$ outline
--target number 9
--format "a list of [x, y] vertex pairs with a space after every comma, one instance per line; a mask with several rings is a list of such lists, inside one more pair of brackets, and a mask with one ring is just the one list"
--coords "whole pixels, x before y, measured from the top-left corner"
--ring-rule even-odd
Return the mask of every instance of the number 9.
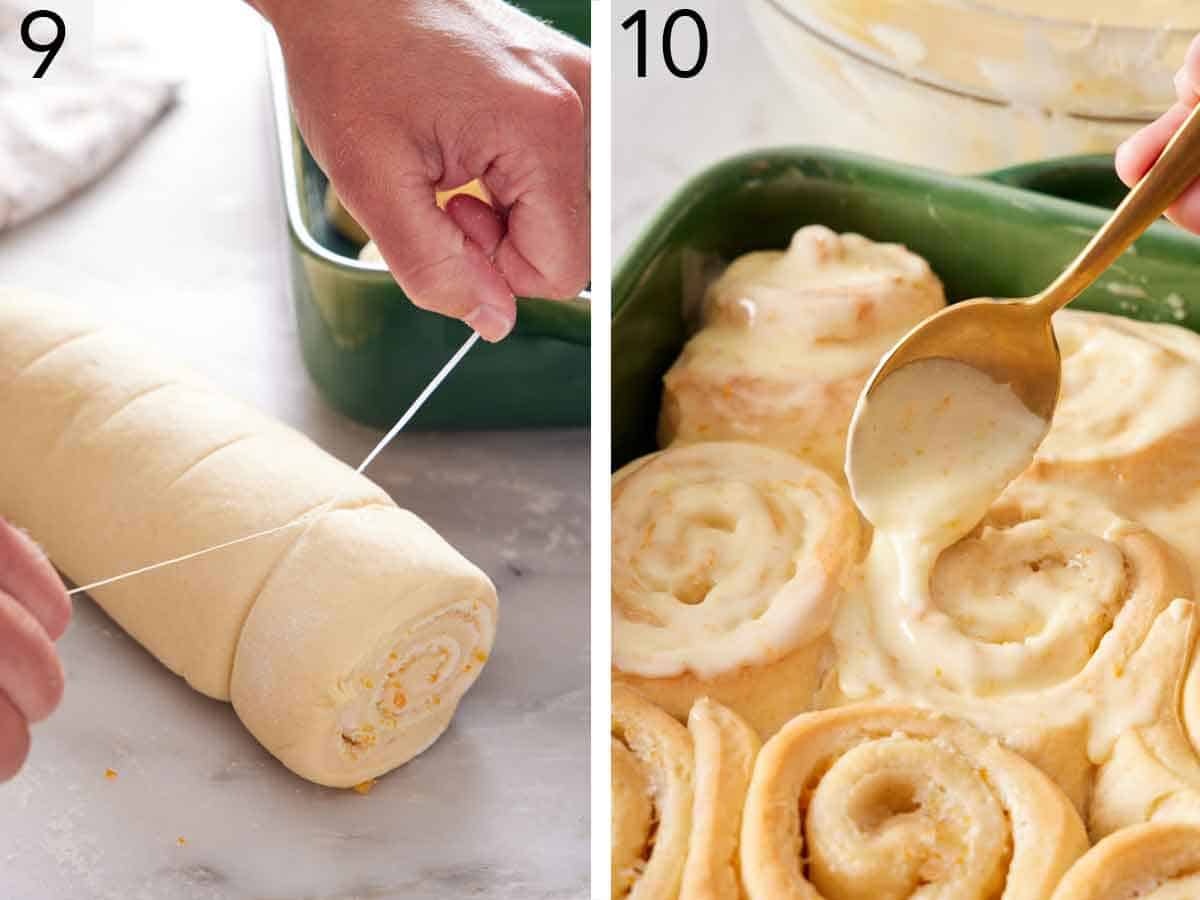
[[[20, 31], [22, 41], [26, 47], [33, 51], [47, 53], [33, 76], [41, 79], [65, 42], [66, 27], [63, 18], [57, 13], [51, 10], [41, 9], [29, 13], [22, 22]], [[51, 21], [55, 27], [55, 33], [49, 42], [41, 43], [34, 39], [32, 33], [32, 27], [35, 22], [43, 19]]]

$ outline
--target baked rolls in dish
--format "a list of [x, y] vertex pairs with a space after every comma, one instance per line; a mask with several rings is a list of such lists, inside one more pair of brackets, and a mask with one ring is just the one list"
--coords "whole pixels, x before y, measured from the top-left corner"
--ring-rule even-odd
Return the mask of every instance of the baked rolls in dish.
[[[1105, 758], [1117, 734], [1148, 715], [1138, 696], [1157, 693], [1170, 676], [1159, 654], [1174, 644], [1172, 635], [1191, 614], [1189, 598], [1191, 579], [1163, 541], [1143, 526], [1121, 518], [1092, 499], [1053, 485], [1020, 484], [1012, 486], [971, 533], [944, 551], [937, 560], [921, 604], [901, 604], [898, 586], [906, 576], [894, 547], [877, 532], [859, 582], [845, 597], [833, 632], [837, 651], [837, 697], [824, 698], [831, 703], [883, 697], [930, 707], [965, 720], [997, 736], [1050, 774], [1082, 811], [1086, 802], [1093, 764]], [[1136, 653], [1154, 664], [1134, 665]]]
[[[936, 499], [949, 464], [936, 451], [971, 435], [968, 457], [986, 479], [992, 435], [1018, 432], [992, 400], [974, 404], [978, 421], [959, 412], [926, 431], [917, 402], [876, 431], [927, 438], [913, 444], [914, 478], [903, 480], [885, 464], [870, 470], [882, 485], [903, 485], [874, 534], [861, 527], [842, 485], [846, 427], [867, 375], [898, 338], [944, 304], [940, 284], [921, 260], [903, 249], [813, 226], [797, 232], [787, 252], [752, 253], [735, 261], [704, 296], [700, 326], [666, 376], [658, 437], [663, 450], [627, 465], [613, 480], [613, 678], [680, 735], [692, 737], [691, 857], [675, 851], [681, 890], [692, 862], [725, 860], [736, 843], [740, 865], [708, 870], [699, 884], [748, 900], [939, 897], [1068, 900], [1200, 898], [1200, 620], [1194, 598], [1200, 572], [1200, 336], [1182, 328], [1075, 311], [1059, 312], [1053, 322], [1063, 354], [1063, 393], [1052, 426], [1033, 463], [989, 506], [1002, 481], [975, 505]], [[736, 841], [721, 830], [699, 855], [700, 716], [739, 713], [767, 743], [734, 759], [755, 758]], [[962, 409], [946, 378], [969, 380], [947, 368], [916, 393], [931, 408]], [[744, 792], [736, 765], [723, 778], [731, 798]], [[905, 457], [885, 442], [879, 459]]]
[[848, 426], [859, 392], [882, 355], [911, 328], [946, 304], [942, 286], [925, 261], [898, 245], [876, 243], [856, 234], [839, 235], [822, 226], [808, 226], [797, 231], [787, 251], [760, 251], [736, 259], [706, 293], [701, 326], [666, 375], [659, 429], [659, 446], [719, 440], [748, 441], [784, 449], [810, 461], [840, 480]]
[[740, 713], [764, 738], [798, 712], [811, 708], [813, 695], [831, 662], [829, 628], [859, 548], [859, 519], [847, 494], [819, 469], [782, 451], [743, 443], [717, 442], [672, 447], [633, 462], [614, 475], [612, 490], [612, 595], [614, 680], [632, 685], [682, 722], [698, 698], [706, 695]]
[[1127, 828], [1100, 841], [1071, 868], [1052, 895], [1050, 900], [1190, 900], [1200, 896], [1200, 824], [1156, 823]]
[[765, 744], [757, 758], [743, 815], [741, 843], [742, 872], [749, 900], [940, 897], [1045, 900], [1069, 866], [1088, 849], [1085, 828], [1071, 803], [1042, 772], [992, 738], [959, 721], [912, 706], [861, 704], [798, 716]]
[[760, 744], [752, 729], [733, 712], [704, 698], [690, 712], [687, 728], [635, 691], [622, 685], [614, 685], [612, 699], [612, 897], [648, 900], [739, 900], [743, 896], [738, 861], [739, 824], [746, 791]]
[[90, 582], [301, 519], [339, 497], [336, 507], [282, 532], [95, 589], [91, 595], [120, 626], [196, 690], [232, 704], [244, 724], [264, 746], [297, 774], [324, 785], [350, 786], [382, 774], [422, 751], [446, 728], [463, 694], [477, 678], [494, 640], [498, 602], [491, 581], [416, 516], [399, 508], [384, 491], [295, 432], [153, 356], [146, 344], [74, 311], [21, 291], [0, 291], [0, 515], [31, 532], [60, 570], [78, 583]]

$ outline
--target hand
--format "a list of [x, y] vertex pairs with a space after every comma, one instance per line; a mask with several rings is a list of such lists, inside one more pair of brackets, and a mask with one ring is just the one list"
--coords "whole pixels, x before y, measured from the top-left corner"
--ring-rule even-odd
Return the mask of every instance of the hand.
[[56, 708], [62, 696], [64, 683], [63, 671], [53, 642], [63, 634], [70, 619], [71, 605], [63, 584], [48, 561], [35, 544], [21, 532], [0, 519], [0, 782], [9, 779], [19, 770], [28, 753], [30, 741], [29, 725], [45, 718]]
[[[1122, 144], [1116, 151], [1116, 166], [1118, 175], [1127, 186], [1132, 187], [1146, 174], [1156, 161], [1171, 138], [1180, 127], [1200, 99], [1200, 35], [1191, 44], [1182, 67], [1175, 76], [1176, 103], [1153, 123], [1140, 130]], [[1200, 233], [1200, 182], [1192, 185], [1168, 211], [1167, 217], [1189, 231]]]
[[[348, 0], [309, 4], [286, 0], [250, 0], [275, 26], [286, 60], [292, 100], [300, 128], [313, 155], [329, 175], [348, 210], [372, 236], [397, 281], [416, 305], [464, 320], [488, 340], [497, 341], [509, 332], [517, 317], [513, 294], [567, 299], [585, 286], [590, 270], [589, 136], [590, 132], [590, 55], [586, 48], [499, 0]], [[475, 198], [456, 196], [443, 213], [434, 203], [434, 192], [455, 187], [479, 178], [494, 197], [496, 212]]]

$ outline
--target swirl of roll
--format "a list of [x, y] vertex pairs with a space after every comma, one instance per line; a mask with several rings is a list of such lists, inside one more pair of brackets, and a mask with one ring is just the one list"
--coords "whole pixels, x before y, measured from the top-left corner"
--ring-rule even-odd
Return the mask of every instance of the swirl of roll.
[[[1088, 810], [1089, 831], [1096, 840], [1125, 827], [1152, 821], [1188, 821], [1200, 823], [1200, 656], [1195, 645], [1196, 616], [1194, 604], [1179, 601], [1181, 614], [1163, 636], [1155, 652], [1145, 654], [1144, 665], [1158, 675], [1167, 675], [1161, 689], [1130, 692], [1124, 702], [1137, 704], [1144, 723], [1125, 730], [1116, 739], [1111, 755], [1099, 766]], [[1192, 654], [1186, 667], [1179, 661], [1187, 658], [1189, 646]]]
[[[326, 785], [348, 787], [379, 776], [426, 750], [447, 728], [463, 696], [479, 676], [493, 646], [497, 624], [496, 596], [480, 589], [435, 534], [417, 531], [420, 520], [406, 511], [386, 506], [332, 510], [310, 525], [266, 579], [241, 631], [230, 680], [230, 700], [246, 727], [271, 752], [295, 772]], [[323, 597], [324, 603], [309, 603], [309, 596]]]
[[1066, 310], [1054, 316], [1054, 328], [1063, 357], [1062, 391], [1049, 434], [1040, 449], [1030, 476], [1072, 481], [1113, 503], [1122, 512], [1171, 497], [1178, 492], [1181, 474], [1191, 487], [1197, 479], [1200, 459], [1200, 335], [1176, 325], [1140, 322], [1105, 314]]
[[857, 234], [839, 235], [822, 226], [808, 226], [796, 232], [787, 251], [760, 251], [737, 258], [707, 292], [702, 309], [702, 325], [667, 374], [659, 430], [659, 445], [718, 440], [744, 440], [773, 446], [795, 453], [840, 478], [847, 430], [860, 389], [881, 356], [910, 328], [945, 305], [942, 286], [925, 261], [899, 245], [875, 243]]
[[739, 842], [743, 808], [755, 761], [762, 744], [751, 727], [733, 711], [707, 698], [702, 698], [693, 706], [688, 718], [688, 729], [692, 736], [695, 756], [695, 791], [691, 838], [681, 892], [681, 900], [740, 900], [744, 896], [739, 857]]
[[1100, 841], [1072, 866], [1052, 895], [1050, 900], [1192, 900], [1200, 895], [1200, 825], [1184, 823], [1154, 823], [1124, 829]]
[[780, 450], [729, 441], [672, 447], [629, 464], [614, 476], [612, 495], [612, 595], [614, 679], [629, 683], [682, 721], [697, 698], [707, 695], [740, 713], [765, 737], [811, 703], [813, 693], [829, 665], [829, 626], [859, 548], [857, 515], [847, 494], [820, 470]]
[[738, 860], [738, 844], [742, 807], [760, 742], [751, 728], [732, 711], [708, 699], [699, 700], [690, 713], [687, 728], [635, 691], [622, 685], [614, 685], [612, 697], [612, 897], [646, 900], [740, 900], [742, 892]]
[[614, 684], [612, 693], [611, 730], [612, 802], [612, 897], [652, 900], [678, 897], [688, 850], [694, 792], [694, 765], [692, 741], [687, 729], [662, 710], [629, 688]]
[[749, 900], [885, 900], [923, 896], [1044, 900], [1071, 864], [1088, 849], [1085, 828], [1068, 798], [1037, 768], [968, 724], [925, 710], [904, 705], [859, 704], [798, 716], [766, 743], [757, 758], [743, 815], [741, 847], [742, 870]]
[[1134, 686], [1128, 671], [1160, 615], [1183, 616], [1173, 599], [1191, 595], [1190, 578], [1161, 539], [1144, 527], [1121, 518], [1089, 498], [1059, 486], [1020, 483], [1010, 488], [973, 531], [931, 561], [932, 571], [911, 565], [883, 535], [877, 534], [864, 567], [863, 581], [847, 594], [833, 632], [838, 654], [835, 702], [882, 696], [934, 707], [993, 733], [1049, 773], [1082, 810], [1095, 764], [1106, 757], [1117, 734], [1145, 717], [1142, 704], [1105, 701], [1124, 692], [1156, 690], [1170, 676], [1168, 660], [1146, 668]]

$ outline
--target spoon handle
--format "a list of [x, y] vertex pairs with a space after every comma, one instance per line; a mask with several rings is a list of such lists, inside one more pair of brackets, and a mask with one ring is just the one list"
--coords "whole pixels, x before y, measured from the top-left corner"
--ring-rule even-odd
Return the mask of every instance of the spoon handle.
[[1128, 247], [1150, 227], [1200, 175], [1200, 105], [1198, 105], [1171, 139], [1151, 169], [1133, 188], [1108, 221], [1096, 234], [1080, 254], [1052, 284], [1031, 302], [1048, 315], [1068, 304], [1107, 270]]

